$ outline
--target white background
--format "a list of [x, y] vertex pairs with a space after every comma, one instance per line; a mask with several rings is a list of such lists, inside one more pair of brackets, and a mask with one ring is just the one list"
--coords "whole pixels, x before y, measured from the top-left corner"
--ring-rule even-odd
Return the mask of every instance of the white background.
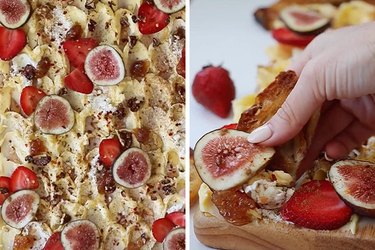
[[[261, 1], [251, 0], [192, 0], [190, 7], [190, 74], [191, 84], [197, 72], [204, 66], [209, 64], [216, 65], [221, 65], [230, 71], [231, 77], [235, 84], [236, 88], [236, 98], [244, 96], [250, 93], [254, 92], [257, 65], [264, 65], [269, 63], [268, 59], [265, 53], [265, 48], [275, 43], [272, 38], [269, 32], [265, 31], [253, 18], [253, 13], [257, 8], [267, 6], [273, 3], [273, 0], [265, 0]], [[193, 148], [198, 139], [204, 134], [212, 130], [220, 127], [226, 124], [232, 123], [232, 115], [226, 119], [220, 118], [207, 110], [199, 104], [191, 96], [190, 101], [190, 146]], [[191, 232], [190, 249], [196, 250], [201, 249], [209, 249], [201, 244], [196, 238], [193, 229], [193, 223], [190, 224]], [[191, 95], [191, 87], [188, 91]], [[196, 208], [194, 206], [192, 213]]]

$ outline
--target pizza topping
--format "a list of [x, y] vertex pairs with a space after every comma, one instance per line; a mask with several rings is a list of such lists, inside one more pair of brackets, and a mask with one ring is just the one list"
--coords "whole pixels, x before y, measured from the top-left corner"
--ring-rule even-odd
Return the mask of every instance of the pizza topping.
[[169, 214], [168, 215], [167, 213], [166, 218], [173, 222], [176, 226], [185, 227], [185, 214], [181, 212], [174, 212]]
[[336, 191], [345, 202], [357, 213], [362, 215], [374, 217], [375, 215], [375, 175], [375, 164], [369, 162], [354, 160], [347, 160], [338, 162], [332, 166], [329, 172], [329, 177]]
[[185, 6], [185, 0], [154, 0], [154, 3], [157, 8], [165, 13], [173, 13], [178, 11], [184, 8]]
[[153, 4], [146, 1], [146, 2], [142, 3], [138, 11], [138, 21], [139, 31], [143, 34], [147, 35], [148, 34], [152, 34], [160, 31], [166, 27], [168, 25], [169, 21], [169, 15], [165, 13], [160, 10], [154, 5]]
[[279, 43], [294, 46], [300, 47], [304, 47], [308, 45], [316, 36], [317, 35], [300, 35], [294, 32], [287, 28], [280, 28], [272, 30], [272, 34], [273, 38], [279, 42]]
[[69, 74], [64, 78], [64, 84], [67, 88], [77, 92], [85, 94], [89, 94], [93, 92], [94, 87], [93, 83], [90, 80], [80, 69], [76, 68]]
[[24, 24], [25, 24], [29, 17], [31, 12], [31, 8], [29, 2], [26, 0], [0, 0], [0, 23], [4, 26], [11, 29], [15, 29], [20, 27]]
[[36, 78], [41, 78], [47, 75], [47, 74], [49, 70], [52, 65], [52, 64], [49, 58], [47, 57], [42, 57], [40, 61], [39, 61], [37, 65]]
[[185, 63], [186, 63], [185, 52], [185, 46], [182, 50], [181, 58], [180, 59], [176, 69], [178, 74], [185, 78], [185, 72], [186, 68]]
[[20, 234], [15, 236], [13, 246], [13, 250], [19, 250], [32, 249], [34, 245], [35, 240], [33, 236], [27, 235], [20, 235]]
[[186, 249], [185, 234], [185, 229], [183, 228], [179, 228], [172, 230], [165, 238], [163, 242], [163, 250], [182, 250]]
[[22, 228], [26, 226], [33, 219], [36, 212], [38, 208], [40, 199], [38, 194], [34, 191], [28, 190], [23, 190], [15, 193], [8, 197], [4, 202], [1, 211], [2, 217], [5, 223], [12, 227], [17, 228]]
[[2, 205], [4, 201], [10, 194], [10, 178], [5, 176], [1, 176], [0, 179], [0, 205]]
[[120, 155], [122, 150], [122, 146], [118, 138], [114, 137], [115, 138], [106, 139], [102, 140], [99, 146], [99, 156], [101, 161], [105, 167], [110, 168], [113, 164], [114, 160]]
[[222, 129], [213, 131], [203, 136], [196, 145], [194, 152], [194, 159], [197, 170], [203, 181], [214, 190], [225, 190], [236, 186], [242, 184], [264, 167], [272, 157], [275, 152], [273, 148], [268, 148], [258, 145], [252, 144], [247, 140], [248, 134], [242, 131]]
[[115, 182], [111, 172], [109, 169], [105, 168], [103, 168], [97, 175], [97, 180], [98, 192], [101, 194], [108, 194], [113, 193], [116, 189], [116, 182]]
[[52, 134], [56, 135], [63, 134], [69, 131], [73, 128], [75, 121], [75, 115], [73, 110], [69, 102], [65, 99], [59, 96], [55, 95], [51, 95], [45, 97], [41, 99], [35, 111], [35, 124], [38, 129], [43, 133], [48, 134]]
[[67, 33], [66, 36], [66, 40], [77, 40], [81, 38], [83, 31], [82, 26], [78, 24], [74, 24]]
[[235, 96], [235, 89], [234, 84], [227, 70], [221, 67], [206, 66], [196, 75], [193, 82], [192, 91], [193, 95], [197, 102], [201, 104], [208, 109], [213, 112], [220, 117], [225, 118], [229, 115], [231, 107], [231, 103]]
[[284, 220], [292, 222], [298, 226], [319, 230], [332, 230], [337, 229], [344, 225], [349, 221], [352, 214], [352, 209], [343, 202], [338, 195], [330, 182], [324, 180], [322, 181], [311, 181], [302, 185], [284, 205], [281, 210], [281, 215]]
[[112, 170], [114, 179], [118, 184], [127, 188], [136, 188], [141, 186], [145, 184], [151, 176], [151, 163], [149, 157], [143, 150], [136, 148], [130, 148], [124, 152], [118, 157], [113, 166]]
[[44, 143], [41, 139], [37, 138], [35, 139], [33, 139], [30, 143], [30, 154], [31, 156], [35, 156], [40, 155], [46, 152], [47, 150]]
[[251, 214], [251, 210], [255, 209], [256, 205], [255, 201], [250, 198], [247, 194], [239, 190], [231, 189], [224, 191], [214, 191], [212, 195], [212, 201], [216, 206], [223, 217], [230, 223], [234, 225], [239, 226], [244, 225], [250, 223], [253, 219]]
[[86, 58], [90, 51], [94, 49], [94, 48], [98, 46], [98, 41], [92, 38], [80, 38], [82, 39], [74, 40], [68, 40], [63, 43], [63, 48], [68, 58], [71, 65], [83, 71]]
[[26, 35], [24, 31], [20, 29], [15, 30], [11, 30], [0, 26], [0, 59], [3, 60], [8, 61], [12, 59], [16, 56], [17, 56], [19, 52], [21, 52], [24, 47], [25, 47], [27, 39], [26, 40]]
[[144, 78], [148, 71], [150, 66], [150, 62], [147, 60], [139, 60], [134, 62], [133, 62], [132, 66], [131, 64], [130, 72], [132, 76], [138, 78]]
[[25, 115], [30, 116], [35, 110], [39, 102], [42, 98], [46, 96], [46, 94], [41, 90], [35, 87], [31, 86], [27, 86], [22, 90], [20, 98], [20, 102], [22, 110], [25, 114]]
[[37, 189], [39, 186], [37, 175], [32, 170], [28, 168], [23, 166], [18, 166], [12, 174], [10, 179], [10, 190], [12, 193], [18, 191], [18, 190], [29, 189]]
[[44, 247], [43, 250], [64, 250], [64, 248], [61, 242], [61, 233], [59, 232], [54, 232], [50, 237]]
[[318, 12], [301, 6], [293, 5], [283, 9], [280, 13], [280, 17], [289, 29], [295, 32], [307, 34], [316, 34], [320, 33], [326, 29], [329, 25], [330, 19], [325, 17]]
[[79, 250], [88, 249], [92, 250], [99, 249], [99, 239], [100, 241], [99, 231], [96, 225], [92, 222], [88, 220], [78, 220], [67, 223], [61, 233], [61, 241], [63, 246], [65, 250]]
[[106, 86], [115, 85], [119, 83], [124, 79], [125, 75], [125, 67], [121, 56], [115, 49], [110, 46], [106, 45], [101, 45], [90, 51], [86, 58], [85, 65], [85, 71], [89, 78], [92, 82], [98, 85], [102, 85]]
[[175, 225], [173, 222], [166, 218], [161, 218], [153, 222], [152, 229], [152, 233], [154, 237], [157, 242], [163, 242], [163, 241], [168, 234], [175, 226]]
[[38, 166], [44, 166], [48, 165], [51, 161], [51, 157], [47, 155], [43, 155], [33, 156], [30, 155], [25, 158], [25, 159], [27, 162], [32, 163]]

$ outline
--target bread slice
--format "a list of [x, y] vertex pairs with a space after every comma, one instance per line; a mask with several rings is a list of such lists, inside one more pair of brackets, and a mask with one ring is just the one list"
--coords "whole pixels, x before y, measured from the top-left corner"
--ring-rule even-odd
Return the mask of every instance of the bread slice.
[[199, 241], [208, 246], [220, 249], [245, 250], [252, 249], [257, 250], [294, 249], [303, 250], [301, 249], [338, 250], [346, 250], [350, 249], [365, 250], [375, 249], [375, 223], [365, 225], [359, 228], [357, 233], [353, 234], [348, 230], [335, 230], [331, 231], [323, 230], [314, 230], [303, 228], [299, 228], [290, 224], [262, 221], [258, 223], [253, 223], [243, 226], [235, 226], [228, 223], [223, 218], [209, 217], [205, 216], [202, 212], [198, 211], [194, 214], [193, 220], [195, 233]]
[[[298, 78], [294, 71], [286, 71], [279, 74], [273, 82], [256, 97], [255, 104], [247, 110], [243, 112], [239, 121], [237, 129], [246, 132], [250, 132], [264, 124], [274, 115], [284, 102], [291, 91], [297, 82]], [[273, 158], [269, 164], [269, 169], [274, 170], [282, 170], [290, 174], [295, 178], [297, 178], [297, 170], [307, 151], [311, 143], [319, 117], [319, 111], [317, 111], [299, 134], [295, 138], [284, 144], [275, 148], [276, 152]]]

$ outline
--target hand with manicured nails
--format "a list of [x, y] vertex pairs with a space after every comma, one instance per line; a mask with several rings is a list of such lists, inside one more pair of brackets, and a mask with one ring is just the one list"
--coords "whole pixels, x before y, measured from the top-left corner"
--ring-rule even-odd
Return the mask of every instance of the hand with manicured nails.
[[321, 151], [325, 151], [328, 157], [338, 159], [346, 156], [351, 150], [365, 142], [370, 136], [375, 135], [375, 22], [344, 28], [333, 31], [328, 31], [320, 35], [309, 44], [303, 52], [291, 65], [290, 69], [295, 71], [299, 77], [297, 84], [276, 114], [264, 125], [253, 131], [248, 138], [250, 142], [270, 146], [280, 145], [296, 136], [311, 117], [315, 111], [321, 108], [321, 116], [309, 151], [301, 167], [303, 171], [308, 169]]

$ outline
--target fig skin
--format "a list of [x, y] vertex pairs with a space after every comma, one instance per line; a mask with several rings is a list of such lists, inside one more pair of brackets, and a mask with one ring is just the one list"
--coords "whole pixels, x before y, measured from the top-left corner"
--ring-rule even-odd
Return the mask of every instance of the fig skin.
[[[252, 144], [247, 141], [248, 133], [242, 131], [227, 129], [218, 129], [205, 134], [197, 143], [194, 150], [194, 157], [196, 169], [202, 179], [211, 189], [219, 191], [222, 190], [226, 190], [242, 184], [255, 175], [260, 171], [264, 169], [275, 153], [273, 148]], [[230, 140], [234, 140], [230, 146]], [[220, 149], [218, 145], [225, 147]], [[237, 166], [233, 166], [236, 162]], [[219, 145], [212, 144], [219, 143]]]
[[[173, 240], [174, 236], [178, 237], [179, 235], [183, 233], [185, 236], [185, 229], [183, 228], [178, 228], [174, 229], [170, 232], [169, 233], [166, 237], [163, 242], [163, 250], [168, 250], [177, 249], [175, 248], [169, 248], [168, 244]], [[181, 247], [183, 246], [178, 246]], [[181, 248], [184, 249], [186, 248]], [[186, 245], [186, 242], [185, 243]]]
[[81, 225], [92, 227], [92, 229], [94, 229], [95, 244], [92, 244], [91, 248], [92, 250], [99, 249], [100, 241], [100, 234], [97, 225], [89, 220], [83, 219], [78, 220], [72, 221], [65, 225], [61, 233], [61, 242], [64, 247], [66, 250], [71, 249], [72, 249], [71, 242], [67, 237], [66, 235], [69, 230], [73, 229], [77, 230], [77, 227]]
[[[0, 22], [3, 26], [9, 29], [15, 30], [21, 27], [27, 23], [31, 16], [32, 8], [30, 3], [29, 0], [17, 0], [23, 3], [21, 4], [24, 4], [26, 9], [26, 12], [22, 14], [22, 16], [16, 25], [9, 25], [5, 22]], [[7, 1], [13, 2], [13, 0], [9, 0]], [[21, 18], [24, 17], [25, 17], [26, 15], [26, 18]]]
[[335, 163], [331, 168], [328, 175], [329, 179], [336, 191], [340, 197], [346, 204], [352, 208], [354, 212], [360, 215], [371, 217], [375, 217], [375, 204], [368, 204], [362, 201], [357, 200], [351, 195], [346, 193], [348, 186], [344, 184], [344, 178], [338, 173], [337, 169], [341, 166], [351, 166], [354, 168], [357, 166], [364, 166], [373, 168], [375, 172], [375, 164], [372, 162], [357, 160], [344, 160]]
[[301, 13], [301, 14], [310, 12], [311, 13], [315, 11], [311, 10], [310, 10], [304, 7], [295, 6], [291, 6], [283, 9], [280, 13], [280, 18], [289, 29], [298, 34], [303, 35], [317, 35], [321, 33], [329, 27], [331, 23], [329, 18], [323, 16], [316, 12], [316, 16], [320, 16], [321, 19], [318, 21], [321, 23], [307, 24], [296, 24], [295, 20], [299, 18], [292, 17], [290, 16], [292, 11]]
[[169, 1], [161, 0], [154, 0], [154, 3], [157, 8], [165, 13], [170, 14], [174, 13], [179, 11], [185, 7], [185, 0], [180, 0], [179, 3], [171, 8], [165, 7], [163, 6], [163, 2], [167, 2]]

